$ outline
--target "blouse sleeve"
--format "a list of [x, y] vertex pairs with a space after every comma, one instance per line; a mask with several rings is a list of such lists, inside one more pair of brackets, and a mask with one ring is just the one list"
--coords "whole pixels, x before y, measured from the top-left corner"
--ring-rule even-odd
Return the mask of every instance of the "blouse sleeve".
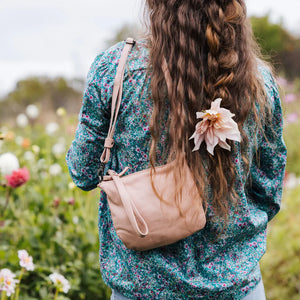
[[277, 86], [272, 77], [271, 78], [271, 84], [267, 88], [268, 96], [272, 104], [272, 120], [270, 126], [265, 126], [265, 131], [266, 139], [262, 134], [258, 146], [258, 160], [255, 153], [250, 170], [250, 177], [252, 181], [248, 193], [251, 198], [257, 205], [261, 209], [267, 213], [269, 221], [277, 214], [280, 208], [283, 186], [283, 182], [285, 171], [287, 154], [287, 150], [283, 138], [283, 118], [280, 98]]
[[103, 100], [106, 97], [102, 97], [100, 88], [101, 84], [101, 80], [105, 71], [105, 66], [100, 54], [94, 61], [88, 73], [86, 87], [84, 92], [82, 105], [79, 116], [79, 123], [76, 131], [75, 138], [72, 143], [70, 148], [67, 153], [66, 158], [67, 163], [70, 174], [75, 184], [83, 190], [88, 191], [96, 188], [99, 181], [97, 173], [100, 165], [100, 157], [104, 147], [104, 141], [108, 131], [109, 123], [106, 106]]

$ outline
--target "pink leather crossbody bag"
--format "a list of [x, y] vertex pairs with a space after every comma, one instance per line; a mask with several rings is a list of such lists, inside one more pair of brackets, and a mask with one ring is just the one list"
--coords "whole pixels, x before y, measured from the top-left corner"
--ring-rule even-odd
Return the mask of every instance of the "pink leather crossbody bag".
[[[97, 186], [104, 190], [107, 195], [110, 210], [115, 230], [117, 234], [127, 248], [139, 251], [147, 250], [171, 244], [183, 239], [205, 227], [206, 219], [201, 200], [189, 168], [186, 166], [183, 171], [186, 177], [186, 184], [183, 188], [180, 200], [180, 211], [176, 205], [174, 192], [175, 188], [174, 183], [174, 174], [176, 167], [173, 162], [155, 168], [156, 172], [153, 175], [153, 183], [158, 193], [165, 201], [161, 201], [152, 188], [150, 168], [127, 175], [125, 175], [128, 169], [127, 167], [119, 174], [112, 170], [108, 170], [107, 175], [103, 177], [105, 164], [109, 161], [110, 155], [110, 151], [114, 144], [113, 138], [118, 114], [122, 98], [123, 82], [125, 67], [128, 55], [135, 43], [134, 39], [128, 38], [120, 59], [114, 83], [109, 131], [105, 141], [104, 150], [101, 156], [101, 166], [99, 172], [99, 176], [100, 182]], [[191, 203], [198, 203], [197, 207]], [[200, 201], [194, 201], [198, 197]]]

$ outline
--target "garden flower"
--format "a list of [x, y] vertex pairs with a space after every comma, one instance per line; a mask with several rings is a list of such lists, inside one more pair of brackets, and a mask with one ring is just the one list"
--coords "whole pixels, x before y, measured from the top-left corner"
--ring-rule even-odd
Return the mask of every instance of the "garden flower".
[[8, 296], [9, 296], [15, 292], [15, 287], [18, 280], [14, 279], [15, 275], [14, 273], [13, 273], [8, 269], [5, 268], [0, 271], [0, 291], [5, 291], [7, 295]]
[[34, 156], [33, 152], [29, 151], [26, 151], [24, 154], [24, 159], [28, 161], [34, 160], [35, 156]]
[[7, 131], [4, 136], [5, 139], [10, 140], [14, 140], [15, 138], [15, 133], [12, 131]]
[[282, 87], [286, 87], [288, 83], [286, 79], [282, 77], [278, 77], [277, 79], [276, 77], [276, 81], [278, 85]]
[[32, 256], [29, 256], [28, 252], [25, 250], [19, 250], [18, 252], [18, 256], [20, 260], [20, 266], [24, 268], [28, 271], [32, 271], [34, 270], [34, 266]]
[[68, 201], [69, 206], [70, 205], [74, 205], [75, 203], [75, 199], [74, 198], [70, 198]]
[[40, 151], [40, 147], [38, 145], [34, 145], [33, 144], [32, 149], [35, 154], [38, 154]]
[[284, 98], [285, 103], [290, 103], [295, 101], [296, 99], [296, 95], [294, 94], [287, 94]]
[[65, 153], [66, 149], [66, 148], [65, 144], [61, 143], [56, 143], [52, 148], [52, 153], [55, 155], [60, 155]]
[[51, 280], [54, 284], [59, 293], [60, 292], [68, 293], [68, 292], [70, 288], [70, 284], [68, 280], [62, 275], [58, 273], [54, 272], [56, 273], [49, 274], [51, 275], [49, 276]]
[[292, 113], [288, 115], [287, 118], [287, 122], [290, 123], [296, 123], [298, 121], [299, 117], [297, 113]]
[[75, 225], [79, 223], [79, 219], [78, 216], [74, 216], [72, 219], [72, 220]]
[[240, 142], [241, 138], [237, 123], [231, 118], [235, 115], [228, 110], [224, 108], [220, 108], [220, 106], [222, 99], [218, 98], [211, 103], [211, 108], [205, 111], [196, 113], [197, 119], [204, 119], [196, 124], [196, 129], [194, 133], [189, 139], [194, 139], [195, 146], [193, 151], [199, 150], [202, 143], [205, 140], [208, 152], [213, 155], [215, 146], [218, 145], [222, 148], [226, 149], [230, 151], [231, 147], [226, 143], [226, 139], [233, 140]]
[[16, 122], [19, 127], [23, 128], [27, 126], [28, 124], [28, 119], [26, 115], [24, 114], [19, 114], [16, 119]]
[[59, 130], [59, 125], [57, 123], [53, 122], [49, 123], [48, 123], [46, 127], [46, 133], [51, 136], [52, 135]]
[[39, 115], [39, 110], [37, 106], [33, 104], [29, 105], [28, 105], [26, 109], [26, 114], [27, 114], [29, 118], [34, 119], [36, 119]]
[[61, 199], [57, 197], [57, 198], [54, 199], [53, 203], [53, 207], [57, 208], [60, 204], [61, 203]]
[[61, 174], [62, 170], [62, 167], [57, 163], [54, 164], [49, 167], [49, 171], [50, 175], [55, 176]]
[[56, 110], [56, 114], [60, 117], [62, 117], [66, 115], [66, 111], [65, 108], [61, 107]]
[[5, 153], [0, 156], [0, 172], [4, 175], [11, 175], [13, 171], [19, 169], [19, 163], [18, 159], [14, 154], [10, 153]]
[[76, 186], [74, 182], [70, 182], [68, 185], [68, 187], [70, 190], [74, 190], [76, 187]]
[[6, 175], [7, 183], [7, 185], [13, 188], [16, 188], [24, 184], [29, 180], [30, 176], [28, 169], [25, 167], [13, 171], [11, 175]]
[[31, 143], [29, 139], [28, 138], [24, 138], [21, 145], [24, 149], [29, 147]]

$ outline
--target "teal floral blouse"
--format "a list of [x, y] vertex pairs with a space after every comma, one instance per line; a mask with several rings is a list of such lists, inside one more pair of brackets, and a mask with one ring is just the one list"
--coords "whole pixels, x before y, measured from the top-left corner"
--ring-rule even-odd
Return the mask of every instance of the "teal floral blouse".
[[[263, 76], [267, 93], [272, 105], [272, 131], [270, 127], [265, 127], [265, 133], [271, 143], [267, 143], [262, 132], [254, 130], [255, 125], [250, 114], [244, 128], [249, 136], [248, 152], [251, 172], [246, 173], [238, 146], [232, 153], [232, 157], [236, 164], [237, 175], [236, 186], [240, 202], [237, 208], [231, 210], [228, 224], [223, 233], [216, 238], [216, 232], [220, 232], [220, 221], [214, 216], [210, 205], [207, 212], [207, 223], [204, 229], [183, 240], [171, 245], [148, 251], [140, 252], [127, 249], [118, 237], [114, 229], [105, 193], [100, 190], [99, 213], [100, 265], [103, 279], [107, 285], [130, 299], [241, 299], [253, 290], [261, 279], [259, 261], [266, 250], [267, 223], [276, 215], [280, 208], [287, 150], [282, 135], [283, 120], [280, 100], [276, 84], [266, 68], [259, 69]], [[67, 154], [66, 158], [71, 176], [76, 185], [86, 191], [96, 188], [98, 181], [97, 172], [106, 135], [108, 130], [114, 77], [124, 42], [121, 42], [96, 57], [89, 71], [75, 138]], [[148, 149], [150, 138], [149, 125], [153, 104], [151, 99], [150, 78], [147, 68], [149, 61], [149, 51], [145, 46], [145, 41], [138, 41], [129, 55], [125, 72], [123, 97], [115, 133], [115, 142], [110, 161], [106, 166], [119, 172], [129, 165], [131, 173], [149, 167]], [[256, 159], [254, 148], [255, 137], [259, 146], [259, 159]], [[252, 180], [252, 189], [248, 188], [246, 182], [251, 174]], [[163, 164], [163, 159], [159, 156], [158, 163]]]

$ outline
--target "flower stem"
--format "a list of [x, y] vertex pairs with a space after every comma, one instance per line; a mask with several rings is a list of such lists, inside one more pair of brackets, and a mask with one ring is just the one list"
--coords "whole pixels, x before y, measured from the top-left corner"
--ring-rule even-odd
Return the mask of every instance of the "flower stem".
[[12, 190], [9, 186], [7, 189], [6, 196], [6, 198], [5, 205], [1, 213], [1, 217], [3, 217], [4, 213], [4, 212], [6, 209], [8, 205]]
[[22, 277], [25, 271], [24, 267], [23, 269], [22, 267], [21, 272], [19, 276], [17, 285], [15, 299], [13, 300], [18, 300], [19, 297], [20, 285]]
[[3, 290], [1, 294], [1, 300], [6, 300], [6, 291]]
[[56, 288], [56, 291], [54, 296], [54, 300], [56, 300], [58, 295], [58, 288]]

